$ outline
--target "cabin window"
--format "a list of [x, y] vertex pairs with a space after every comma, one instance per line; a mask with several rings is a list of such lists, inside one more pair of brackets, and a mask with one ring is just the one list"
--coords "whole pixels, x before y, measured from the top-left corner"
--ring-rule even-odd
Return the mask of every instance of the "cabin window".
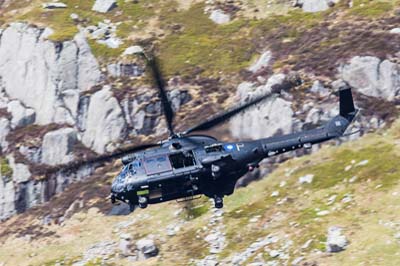
[[215, 144], [205, 147], [205, 149], [206, 153], [217, 152], [222, 152], [224, 150], [222, 144]]
[[154, 174], [163, 172], [171, 170], [171, 166], [169, 161], [167, 155], [161, 155], [159, 156], [152, 157], [148, 158], [145, 158], [144, 163], [145, 169], [147, 174]]
[[192, 166], [193, 166], [196, 164], [194, 156], [192, 151], [185, 151], [187, 152], [182, 152], [170, 155], [169, 158], [171, 162], [173, 168], [176, 169]]

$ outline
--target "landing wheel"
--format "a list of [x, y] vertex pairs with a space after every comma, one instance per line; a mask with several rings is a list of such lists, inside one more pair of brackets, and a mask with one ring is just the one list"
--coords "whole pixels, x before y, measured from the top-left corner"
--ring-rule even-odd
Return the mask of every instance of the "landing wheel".
[[116, 203], [116, 199], [114, 195], [111, 195], [111, 199], [110, 197], [111, 201], [111, 203], [114, 204]]
[[148, 199], [146, 197], [140, 196], [138, 199], [139, 207], [143, 209], [147, 207], [148, 205]]
[[136, 206], [134, 204], [130, 203], [129, 202], [129, 206], [130, 212], [133, 212], [135, 210]]
[[222, 208], [223, 208], [223, 198], [218, 196], [215, 196], [214, 198], [215, 208], [219, 209]]

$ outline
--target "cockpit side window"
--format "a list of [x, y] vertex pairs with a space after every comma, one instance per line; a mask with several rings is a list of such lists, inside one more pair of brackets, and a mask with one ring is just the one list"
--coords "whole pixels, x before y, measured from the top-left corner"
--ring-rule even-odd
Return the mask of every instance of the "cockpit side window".
[[127, 170], [134, 174], [135, 172], [136, 174], [137, 169], [141, 167], [141, 162], [137, 160], [136, 160], [134, 161], [133, 161], [127, 165]]
[[196, 162], [193, 153], [193, 151], [184, 151], [186, 152], [181, 152], [169, 155], [169, 158], [174, 169], [178, 169], [182, 168], [196, 165]]
[[216, 152], [220, 152], [224, 151], [224, 149], [222, 145], [223, 144], [211, 144], [213, 145], [206, 146], [205, 149], [206, 153]]

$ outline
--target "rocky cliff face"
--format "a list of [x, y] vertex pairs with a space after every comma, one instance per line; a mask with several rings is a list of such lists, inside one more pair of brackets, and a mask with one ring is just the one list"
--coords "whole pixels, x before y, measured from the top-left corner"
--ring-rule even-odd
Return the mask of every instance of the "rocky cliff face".
[[[80, 33], [71, 41], [56, 43], [46, 39], [52, 32], [49, 28], [43, 29], [21, 23], [13, 23], [3, 31], [0, 37], [0, 70], [1, 108], [5, 109], [8, 114], [9, 119], [2, 118], [1, 130], [2, 134], [2, 153], [7, 155], [8, 162], [13, 174], [8, 179], [3, 177], [0, 187], [0, 193], [3, 198], [0, 202], [2, 206], [0, 213], [0, 218], [4, 219], [15, 213], [45, 201], [57, 191], [62, 191], [65, 180], [52, 180], [32, 181], [28, 165], [20, 162], [15, 162], [14, 155], [24, 149], [35, 149], [35, 154], [30, 158], [32, 163], [44, 163], [50, 165], [65, 163], [73, 159], [71, 152], [71, 147], [78, 137], [79, 128], [77, 126], [80, 98], [83, 93], [101, 81], [101, 75], [98, 62], [92, 54], [84, 36]], [[67, 124], [72, 127], [49, 132], [43, 137], [43, 144], [22, 146], [19, 151], [16, 143], [7, 144], [7, 136], [12, 129], [20, 129], [29, 125], [35, 124], [44, 126], [53, 123], [58, 124], [62, 127]]]
[[[390, 126], [399, 115], [400, 69], [399, 1], [338, 0], [202, 1], [79, 1], [69, 0], [46, 3], [42, 1], [0, 0], [0, 265], [187, 265], [250, 265], [254, 266], [297, 265], [398, 265], [399, 222], [395, 214], [399, 201], [399, 125]], [[352, 85], [356, 102], [361, 111], [350, 132], [357, 133], [314, 149], [311, 155], [288, 160], [301, 152], [266, 162], [256, 177], [270, 177], [237, 189], [234, 194], [226, 198], [224, 211], [213, 210], [207, 200], [192, 201], [184, 205], [171, 202], [135, 212], [125, 219], [113, 214], [129, 214], [124, 205], [114, 208], [106, 200], [109, 190], [109, 180], [119, 169], [118, 163], [85, 166], [75, 171], [42, 176], [37, 171], [112, 151], [122, 145], [165, 133], [161, 108], [142, 61], [134, 53], [154, 47], [168, 82], [169, 97], [177, 113], [176, 122], [182, 129], [215, 113], [265, 93], [270, 94], [270, 98], [232, 120], [224, 130], [212, 132], [227, 139], [241, 139], [267, 137], [320, 126], [338, 112], [336, 91], [346, 84]]]
[[[67, 176], [60, 174], [44, 180], [34, 180], [30, 170], [40, 165], [58, 165], [81, 159], [73, 154], [77, 145], [82, 145], [87, 149], [99, 154], [114, 150], [127, 136], [153, 132], [160, 118], [160, 105], [156, 103], [153, 107], [141, 104], [144, 101], [148, 101], [156, 92], [151, 92], [137, 96], [128, 94], [118, 101], [112, 90], [113, 84], [105, 85], [104, 81], [110, 73], [101, 73], [99, 63], [92, 53], [83, 33], [78, 33], [71, 41], [57, 42], [47, 40], [52, 31], [48, 28], [40, 28], [23, 23], [13, 23], [0, 34], [0, 110], [4, 110], [5, 116], [0, 119], [0, 137], [1, 153], [5, 159], [3, 164], [11, 168], [13, 174], [2, 173], [0, 188], [0, 219], [4, 219], [47, 200], [53, 195], [63, 190], [71, 183], [90, 173], [87, 168]], [[42, 133], [29, 139], [25, 136], [23, 141], [14, 140], [10, 144], [8, 140], [14, 130], [23, 132], [28, 126], [36, 128]], [[179, 90], [175, 90], [171, 94], [177, 108], [187, 100]], [[98, 89], [92, 90], [96, 84]]]
[[[33, 109], [36, 115], [34, 120], [28, 121], [43, 125], [51, 123], [68, 124], [72, 125], [76, 123], [79, 103], [79, 94], [89, 89], [100, 81], [101, 76], [98, 63], [92, 54], [84, 36], [79, 33], [73, 40], [60, 43], [55, 43], [46, 39], [51, 33], [51, 29], [41, 29], [21, 23], [11, 24], [1, 35], [0, 58], [1, 56], [0, 69], [1, 83], [7, 97], [11, 100], [18, 100], [27, 108]], [[14, 108], [11, 104], [8, 108]]]
[[[159, 123], [161, 111], [159, 102], [150, 101], [155, 94], [146, 88], [138, 88], [136, 94], [126, 93], [116, 95], [113, 82], [107, 81], [108, 77], [116, 77], [113, 68], [108, 67], [109, 72], [101, 72], [100, 64], [92, 53], [83, 33], [78, 33], [71, 41], [55, 42], [47, 39], [52, 32], [49, 28], [42, 29], [22, 23], [13, 23], [2, 32], [0, 46], [0, 79], [1, 83], [0, 106], [6, 116], [0, 119], [0, 141], [3, 153], [13, 171], [13, 176], [3, 179], [0, 189], [2, 196], [0, 217], [3, 219], [49, 199], [54, 194], [65, 189], [70, 183], [81, 179], [84, 174], [90, 173], [90, 168], [81, 169], [82, 173], [69, 176], [59, 175], [48, 179], [37, 181], [33, 180], [30, 168], [37, 164], [56, 165], [67, 163], [80, 158], [74, 155], [76, 145], [82, 145], [88, 150], [99, 154], [112, 151], [127, 138], [141, 134], [162, 133], [163, 129]], [[236, 96], [242, 102], [261, 94], [270, 93], [271, 98], [257, 107], [235, 118], [231, 123], [232, 136], [238, 138], [258, 138], [271, 136], [281, 133], [287, 133], [319, 125], [336, 114], [336, 98], [329, 96], [330, 92], [338, 89], [342, 82], [347, 82], [359, 93], [371, 98], [359, 100], [361, 106], [376, 97], [385, 102], [393, 102], [397, 97], [400, 90], [399, 65], [389, 60], [381, 60], [375, 57], [355, 57], [338, 67], [337, 76], [342, 79], [325, 85], [317, 80], [312, 86], [298, 76], [300, 87], [277, 91], [274, 86], [283, 84], [294, 78], [293, 73], [268, 76], [263, 72], [271, 66], [274, 53], [268, 50], [249, 69], [253, 73], [250, 79], [238, 85]], [[22, 143], [9, 143], [10, 135], [15, 130], [22, 130], [30, 125], [45, 127], [52, 124], [54, 129], [46, 130], [34, 141], [27, 140]], [[355, 127], [362, 127], [364, 131], [385, 125], [384, 119], [387, 112], [383, 114], [369, 112], [364, 114]], [[176, 89], [171, 91], [170, 96], [174, 109], [178, 109], [191, 98], [186, 91]], [[134, 76], [142, 75], [144, 71], [136, 71]], [[319, 104], [313, 104], [321, 98], [326, 99]], [[109, 65], [119, 66], [124, 63], [117, 62]], [[140, 69], [139, 65], [134, 64], [134, 69]], [[327, 114], [326, 109], [332, 110]]]
[[378, 58], [370, 56], [358, 56], [353, 58], [352, 58], [348, 64], [344, 65], [340, 68], [340, 72], [342, 79], [349, 83], [349, 85], [358, 89], [362, 93], [370, 96], [382, 98], [392, 102], [396, 96], [399, 96], [400, 88], [400, 66], [397, 64], [388, 60], [381, 60]]

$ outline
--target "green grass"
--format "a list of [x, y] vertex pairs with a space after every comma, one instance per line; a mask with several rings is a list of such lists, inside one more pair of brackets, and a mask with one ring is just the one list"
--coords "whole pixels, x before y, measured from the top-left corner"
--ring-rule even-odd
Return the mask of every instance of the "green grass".
[[4, 158], [5, 157], [0, 157], [0, 178], [2, 177], [6, 177], [10, 178], [12, 176], [13, 172], [13, 171], [9, 164], [8, 159]]
[[[394, 154], [394, 148], [392, 145], [378, 142], [376, 146], [363, 148], [359, 150], [341, 149], [337, 151], [328, 159], [323, 163], [312, 164], [295, 172], [295, 175], [299, 177], [308, 174], [314, 174], [314, 181], [309, 186], [315, 189], [318, 189], [331, 187], [342, 181], [346, 178], [349, 179], [354, 176], [358, 177], [357, 182], [362, 182], [369, 179], [374, 180], [379, 177], [383, 185], [388, 186], [394, 185], [398, 182], [398, 178], [400, 171], [400, 165], [396, 162], [400, 161], [400, 157]], [[356, 166], [354, 165], [364, 160], [369, 160], [368, 164], [364, 166]], [[356, 162], [349, 171], [345, 171], [345, 167], [351, 165], [352, 159]]]
[[235, 223], [235, 220], [231, 221], [225, 232], [225, 236], [226, 238], [227, 244], [225, 248], [222, 252], [217, 255], [221, 259], [228, 257], [233, 254], [244, 251], [248, 246], [259, 238], [267, 236], [269, 232], [261, 228], [248, 226], [245, 226], [239, 223]]
[[91, 10], [93, 4], [91, 1], [73, 0], [62, 1], [69, 6], [65, 9], [45, 10], [38, 4], [30, 11], [17, 19], [41, 25], [52, 28], [55, 32], [49, 39], [56, 41], [63, 41], [72, 39], [74, 35], [79, 31], [75, 23], [70, 17], [71, 14], [74, 13], [78, 14], [80, 18], [85, 19], [85, 23], [96, 24], [100, 21], [107, 18], [107, 16], [103, 14], [97, 13]]
[[119, 47], [115, 49], [112, 49], [107, 46], [103, 44], [98, 43], [94, 40], [88, 40], [91, 50], [93, 54], [96, 58], [101, 59], [107, 60], [107, 59], [119, 57], [127, 47], [127, 43], [124, 43]]
[[294, 40], [300, 36], [303, 31], [311, 28], [321, 22], [329, 11], [316, 14], [305, 13], [299, 10], [290, 11], [285, 15], [276, 15], [260, 20], [250, 20], [241, 18], [224, 25], [217, 25], [210, 20], [204, 12], [204, 4], [192, 5], [190, 9], [184, 12], [173, 12], [161, 16], [161, 22], [167, 26], [173, 23], [178, 24], [183, 28], [181, 32], [168, 35], [160, 44], [160, 58], [164, 61], [163, 68], [167, 75], [174, 75], [179, 74], [184, 75], [194, 72], [203, 71], [203, 75], [213, 76], [221, 73], [236, 73], [240, 70], [247, 67], [257, 53], [255, 43], [252, 41], [260, 37], [273, 36], [275, 31], [280, 29], [286, 33], [280, 35], [281, 40], [289, 38]]
[[381, 1], [377, 0], [373, 1], [359, 0], [358, 1], [354, 1], [354, 3], [353, 7], [349, 11], [347, 15], [360, 17], [369, 19], [381, 17], [394, 10], [395, 4], [391, 1]]
[[169, 34], [160, 44], [160, 55], [161, 61], [165, 63], [162, 66], [167, 75], [181, 74], [182, 75], [189, 74], [200, 69], [204, 71], [204, 75], [216, 75], [221, 71], [227, 73], [237, 72], [248, 65], [254, 52], [254, 46], [246, 37], [246, 29], [250, 24], [245, 21], [236, 21], [226, 25], [219, 26], [212, 22], [204, 12], [204, 4], [197, 4], [192, 6], [189, 10], [182, 12], [176, 12], [164, 13], [160, 18], [162, 25], [180, 24], [182, 28], [182, 32]]
[[62, 258], [54, 259], [50, 260], [44, 263], [43, 262], [43, 266], [53, 266], [58, 264], [61, 265], [67, 266], [71, 266], [77, 261], [79, 261], [80, 257], [71, 258], [61, 257]]
[[[221, 76], [221, 74], [235, 74], [248, 67], [258, 53], [255, 39], [261, 36], [274, 36], [274, 31], [278, 28], [286, 33], [279, 35], [280, 40], [290, 39], [294, 41], [301, 35], [303, 30], [310, 28], [319, 23], [324, 17], [325, 13], [317, 14], [305, 13], [299, 10], [290, 11], [285, 15], [274, 15], [262, 20], [239, 18], [225, 25], [217, 25], [209, 19], [207, 14], [204, 14], [204, 3], [193, 4], [188, 10], [179, 10], [176, 2], [171, 0], [165, 1], [154, 0], [136, 3], [119, 0], [117, 8], [107, 14], [103, 14], [91, 11], [92, 2], [79, 0], [65, 0], [69, 8], [53, 10], [44, 10], [38, 4], [27, 13], [19, 17], [20, 19], [52, 28], [55, 32], [49, 39], [56, 41], [63, 41], [71, 39], [78, 31], [76, 22], [70, 18], [70, 13], [76, 13], [83, 20], [79, 23], [83, 25], [96, 25], [100, 20], [109, 19], [114, 23], [121, 22], [117, 29], [117, 36], [125, 40], [120, 49], [112, 49], [91, 40], [90, 44], [94, 55], [104, 60], [113, 59], [119, 57], [125, 48], [133, 44], [133, 40], [140, 37], [141, 30], [149, 26], [148, 19], [159, 19], [159, 25], [165, 33], [165, 38], [159, 41], [159, 48], [158, 52], [163, 70], [167, 76], [175, 75], [190, 76], [195, 73], [204, 76]], [[181, 30], [172, 31], [173, 25], [180, 25]]]
[[77, 24], [69, 17], [73, 13], [77, 14], [82, 21], [81, 24], [86, 25], [95, 25], [99, 22], [108, 19], [114, 22], [124, 22], [122, 27], [118, 29], [117, 35], [123, 38], [127, 37], [133, 30], [133, 26], [141, 24], [140, 22], [154, 15], [154, 8], [147, 8], [151, 4], [155, 5], [160, 1], [156, 0], [136, 3], [128, 2], [121, 0], [118, 1], [118, 7], [106, 14], [99, 13], [91, 10], [93, 3], [92, 1], [74, 0], [63, 1], [68, 7], [64, 9], [44, 10], [40, 5], [36, 5], [31, 11], [17, 18], [17, 19], [30, 22], [31, 23], [35, 23], [52, 28], [55, 32], [50, 38], [51, 40], [58, 41], [63, 41], [71, 39], [78, 31]]
[[184, 202], [184, 206], [183, 210], [184, 210], [181, 215], [182, 218], [187, 221], [193, 220], [207, 213], [210, 209], [208, 201], [204, 196], [202, 199], [199, 199], [191, 201]]
[[208, 243], [204, 240], [204, 236], [200, 237], [201, 238], [197, 237], [198, 235], [197, 230], [193, 228], [190, 229], [185, 231], [181, 233], [177, 236], [179, 241], [178, 243], [183, 247], [185, 248], [179, 251], [181, 252], [184, 257], [185, 255], [188, 259], [191, 258], [198, 259], [202, 258], [208, 254]]
[[[294, 244], [286, 251], [291, 258], [299, 257], [299, 251], [306, 257], [316, 250], [325, 251], [327, 229], [331, 226], [342, 226], [350, 242], [347, 250], [330, 257], [318, 257], [322, 265], [349, 265], [349, 254], [359, 260], [365, 256], [364, 251], [371, 249], [375, 257], [381, 252], [385, 252], [384, 263], [378, 263], [371, 257], [375, 265], [396, 265], [390, 255], [395, 254], [394, 250], [395, 244], [385, 245], [386, 239], [392, 239], [395, 232], [379, 225], [378, 220], [389, 221], [395, 217], [400, 199], [392, 196], [392, 191], [398, 191], [399, 186], [394, 187], [399, 178], [396, 166], [398, 159], [398, 124], [384, 135], [370, 134], [359, 140], [346, 143], [339, 147], [326, 146], [312, 155], [289, 160], [282, 164], [265, 179], [252, 183], [248, 187], [237, 189], [233, 195], [225, 198], [225, 206], [222, 224], [226, 239], [226, 248], [216, 256], [220, 259], [230, 257], [238, 252], [242, 252], [258, 239], [271, 234], [278, 235], [278, 242], [269, 244], [270, 249], [279, 249], [289, 238]], [[186, 203], [186, 209], [177, 218], [173, 213], [184, 206], [180, 204], [170, 203], [152, 206], [148, 209], [133, 213], [128, 219], [138, 217], [144, 212], [148, 218], [144, 218], [126, 229], [136, 240], [150, 234], [164, 235], [166, 226], [184, 220], [184, 224], [175, 236], [169, 237], [167, 241], [158, 243], [162, 260], [165, 265], [186, 265], [190, 259], [201, 259], [209, 254], [209, 243], [203, 240], [212, 228], [208, 225], [210, 217], [209, 201], [205, 199]], [[108, 238], [117, 236], [111, 233], [113, 224], [120, 222], [119, 218], [94, 216], [88, 221], [88, 216], [81, 213], [83, 219], [78, 219], [79, 214], [73, 215], [77, 228], [85, 226], [80, 233], [88, 231], [92, 227], [100, 231], [103, 224], [110, 232]], [[309, 185], [298, 184], [298, 176], [310, 173], [315, 175], [313, 183]], [[347, 173], [344, 169], [353, 160], [357, 162], [369, 160], [368, 164], [352, 168]], [[247, 262], [251, 263], [260, 254], [265, 253], [265, 259], [270, 260], [269, 254], [262, 248], [250, 257]], [[348, 178], [355, 174], [360, 178], [354, 183], [342, 182], [344, 178]], [[354, 197], [351, 203], [340, 203], [344, 196], [349, 193]], [[327, 206], [327, 199], [333, 195], [337, 195], [335, 203]], [[317, 216], [318, 210], [330, 210], [327, 216]], [[66, 226], [56, 230], [71, 230], [71, 223], [67, 221]], [[281, 193], [278, 197], [271, 197], [271, 192], [277, 190]], [[277, 202], [285, 197], [290, 198], [283, 204], [277, 205]], [[68, 245], [67, 240], [60, 238], [60, 246]], [[313, 240], [306, 249], [300, 249], [309, 240]], [[376, 184], [384, 184], [384, 189], [375, 189]], [[248, 221], [256, 215], [260, 218], [255, 222]], [[284, 187], [278, 186], [283, 179], [287, 182]], [[72, 256], [80, 256], [79, 250], [73, 253], [69, 252]], [[115, 265], [125, 265], [116, 258]], [[91, 246], [87, 239], [84, 246]], [[101, 219], [112, 219], [108, 223]], [[92, 265], [98, 265], [99, 261], [94, 261]], [[377, 243], [370, 241], [378, 238]]]

